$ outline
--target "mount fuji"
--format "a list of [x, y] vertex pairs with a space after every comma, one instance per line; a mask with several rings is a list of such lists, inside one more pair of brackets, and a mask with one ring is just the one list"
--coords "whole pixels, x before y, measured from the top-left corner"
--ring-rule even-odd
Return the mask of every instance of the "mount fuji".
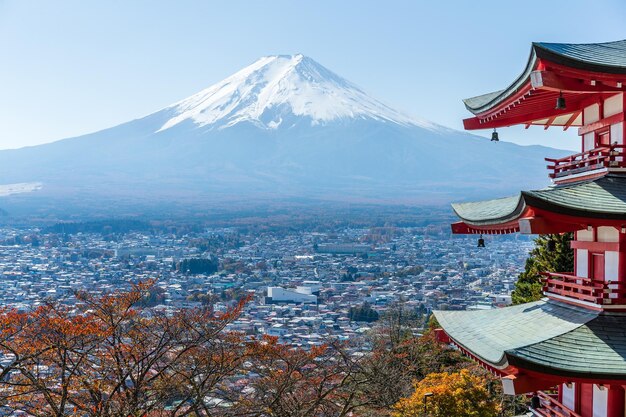
[[6, 184], [38, 184], [27, 193], [11, 196], [14, 201], [37, 197], [42, 201], [109, 201], [113, 207], [117, 201], [183, 201], [206, 202], [235, 199], [311, 198], [350, 201], [432, 203], [505, 194], [530, 186], [542, 186], [547, 183], [544, 156], [562, 157], [567, 152], [538, 146], [525, 147], [503, 142], [497, 143], [409, 116], [371, 97], [357, 86], [303, 55], [281, 55], [264, 57], [211, 87], [145, 117], [97, 132], [44, 145], [0, 152], [0, 182]]

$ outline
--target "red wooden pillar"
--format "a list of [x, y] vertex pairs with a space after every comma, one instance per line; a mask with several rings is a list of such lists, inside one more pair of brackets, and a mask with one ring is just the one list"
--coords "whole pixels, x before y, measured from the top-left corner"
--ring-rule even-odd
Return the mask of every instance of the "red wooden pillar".
[[579, 412], [582, 417], [593, 417], [593, 383], [580, 383], [580, 410]]
[[619, 385], [611, 385], [608, 390], [607, 401], [607, 413], [606, 417], [624, 417], [625, 407], [625, 397], [624, 388]]
[[[626, 122], [623, 122], [622, 125], [622, 132], [623, 144], [626, 145]], [[622, 111], [623, 113], [626, 112], [626, 94], [622, 93]], [[624, 151], [625, 147], [620, 150]]]

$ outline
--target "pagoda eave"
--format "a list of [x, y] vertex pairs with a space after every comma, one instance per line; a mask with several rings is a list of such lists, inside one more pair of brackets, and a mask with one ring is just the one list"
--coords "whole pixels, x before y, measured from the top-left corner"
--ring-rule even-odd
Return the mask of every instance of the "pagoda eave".
[[495, 235], [516, 233], [520, 232], [519, 221], [514, 221], [498, 225], [484, 226], [476, 226], [461, 221], [453, 223], [451, 226], [453, 234], [476, 234]]
[[[526, 126], [539, 125], [545, 128], [552, 126], [562, 126], [565, 130], [571, 126], [581, 126], [583, 122], [580, 112], [589, 103], [598, 102], [616, 94], [626, 92], [626, 59], [611, 57], [602, 54], [601, 47], [625, 49], [626, 40], [603, 45], [579, 45], [533, 44], [528, 62], [522, 74], [506, 89], [463, 100], [467, 109], [476, 116], [463, 120], [465, 130], [487, 129], [505, 127], [521, 124]], [[557, 97], [564, 97], [568, 107], [564, 109], [554, 108]], [[580, 60], [583, 56], [592, 60]]]
[[525, 234], [543, 234], [571, 232], [592, 227], [611, 226], [621, 230], [626, 228], [626, 176], [606, 175], [605, 176], [575, 183], [560, 184], [540, 190], [522, 192], [519, 196], [479, 202], [453, 204], [453, 209], [461, 221], [452, 224], [452, 234], [502, 234], [518, 232]]
[[510, 369], [515, 369], [520, 374], [525, 374], [534, 378], [539, 378], [551, 381], [551, 384], [554, 385], [565, 380], [569, 382], [604, 384], [608, 385], [617, 383], [622, 384], [626, 383], [626, 374], [622, 374], [574, 372], [554, 367], [544, 366], [507, 354], [508, 363], [510, 364]]
[[[587, 227], [590, 223], [584, 219], [570, 218], [566, 216], [555, 215], [552, 213], [546, 212], [541, 216], [534, 215], [526, 217], [521, 217], [514, 221], [503, 224], [477, 226], [462, 222], [452, 223], [451, 228], [453, 234], [469, 234], [496, 235], [516, 233], [527, 234], [551, 234], [571, 232]], [[535, 214], [539, 211], [529, 207], [529, 213]], [[601, 224], [605, 225], [606, 221]]]
[[522, 216], [512, 221], [500, 224], [482, 225], [476, 225], [462, 221], [453, 223], [451, 227], [453, 234], [473, 234], [496, 235], [516, 233], [527, 234], [552, 234], [572, 232], [590, 227], [607, 226], [612, 226], [621, 229], [625, 224], [626, 220], [615, 220], [611, 221], [603, 219], [594, 220], [584, 217], [571, 216], [540, 209], [529, 205], [526, 212], [528, 216]]
[[565, 382], [621, 384], [626, 383], [626, 370], [625, 351], [626, 333], [622, 330], [626, 324], [626, 315], [605, 313], [546, 299], [536, 302], [485, 311], [434, 311], [435, 316], [443, 328], [437, 334], [439, 340], [455, 345], [465, 354], [493, 373], [505, 379], [505, 386], [509, 385], [510, 393], [521, 393], [544, 389]]
[[[443, 328], [436, 329], [438, 341], [453, 345], [469, 358], [491, 373], [500, 377], [507, 378], [516, 385], [515, 391], [519, 393], [548, 389], [565, 380], [569, 382], [590, 383], [613, 384], [617, 382], [622, 383], [626, 382], [626, 374], [606, 374], [574, 372], [537, 364], [520, 358], [506, 351], [500, 363], [493, 363], [478, 356], [466, 348], [463, 344], [449, 336]], [[520, 388], [521, 383], [525, 385], [532, 385], [532, 390], [528, 387]], [[531, 381], [526, 381], [527, 377]]]

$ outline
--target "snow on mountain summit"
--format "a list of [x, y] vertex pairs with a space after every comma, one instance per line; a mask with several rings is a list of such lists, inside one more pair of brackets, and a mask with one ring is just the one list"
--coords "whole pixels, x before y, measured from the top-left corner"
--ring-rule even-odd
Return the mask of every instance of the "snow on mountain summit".
[[309, 58], [298, 54], [262, 57], [254, 63], [212, 86], [165, 109], [172, 111], [174, 115], [162, 125], [159, 131], [168, 129], [184, 121], [190, 120], [196, 125], [219, 129], [232, 126], [241, 122], [250, 122], [264, 129], [275, 129], [281, 126], [288, 127], [302, 118], [310, 119], [311, 126], [336, 120], [362, 118], [389, 122], [407, 126], [413, 125], [431, 129], [438, 128], [434, 124], [407, 116], [393, 109], [368, 95], [358, 87]]

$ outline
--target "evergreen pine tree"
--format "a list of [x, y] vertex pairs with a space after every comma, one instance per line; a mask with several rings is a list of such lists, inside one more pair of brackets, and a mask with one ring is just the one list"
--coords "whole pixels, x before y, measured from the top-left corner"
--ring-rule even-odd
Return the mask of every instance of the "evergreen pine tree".
[[540, 272], [569, 272], [573, 271], [574, 265], [574, 252], [570, 247], [570, 243], [573, 237], [573, 233], [557, 234], [541, 235], [535, 239], [535, 247], [530, 253], [525, 265], [525, 270], [520, 274], [512, 295], [513, 304], [519, 304], [539, 300], [542, 296], [542, 288]]

